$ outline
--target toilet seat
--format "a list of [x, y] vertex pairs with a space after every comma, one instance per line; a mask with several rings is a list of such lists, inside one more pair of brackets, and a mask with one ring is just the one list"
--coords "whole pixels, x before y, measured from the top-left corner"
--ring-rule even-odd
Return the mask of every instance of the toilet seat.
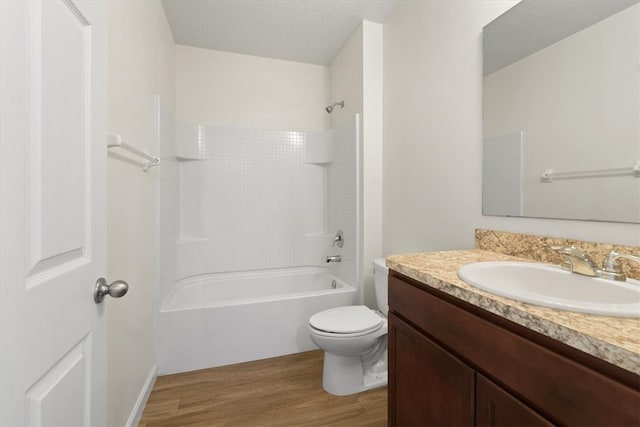
[[317, 333], [321, 335], [332, 336], [342, 336], [344, 337], [365, 335], [374, 332], [383, 326], [383, 318], [373, 310], [363, 305], [357, 306], [346, 306], [334, 308], [322, 311], [312, 316], [309, 320], [309, 325]]

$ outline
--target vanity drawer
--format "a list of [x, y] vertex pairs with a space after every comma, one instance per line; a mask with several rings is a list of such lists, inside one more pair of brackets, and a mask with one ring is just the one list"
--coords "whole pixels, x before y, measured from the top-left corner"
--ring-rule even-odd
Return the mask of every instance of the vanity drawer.
[[522, 335], [522, 327], [478, 308], [392, 271], [389, 278], [389, 310], [406, 320], [461, 359], [555, 423], [569, 425], [640, 425], [640, 376], [628, 375], [631, 380], [623, 383], [577, 361], [573, 354], [582, 353], [574, 349], [563, 353], [540, 344], [553, 340], [529, 330]]

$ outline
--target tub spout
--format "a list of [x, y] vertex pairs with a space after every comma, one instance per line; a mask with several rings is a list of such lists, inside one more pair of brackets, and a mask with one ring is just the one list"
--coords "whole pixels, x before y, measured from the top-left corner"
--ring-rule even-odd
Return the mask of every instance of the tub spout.
[[328, 256], [326, 257], [326, 261], [327, 263], [332, 262], [341, 262], [341, 256], [339, 255], [334, 255], [332, 256]]

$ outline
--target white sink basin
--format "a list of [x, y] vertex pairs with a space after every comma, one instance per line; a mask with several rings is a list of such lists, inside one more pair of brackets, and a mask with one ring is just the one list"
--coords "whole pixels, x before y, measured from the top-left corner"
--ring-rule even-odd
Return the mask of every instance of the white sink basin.
[[491, 293], [527, 303], [569, 311], [619, 317], [640, 317], [640, 282], [632, 279], [622, 282], [584, 276], [566, 271], [557, 266], [536, 263], [514, 262], [479, 262], [462, 266], [458, 271], [458, 277], [469, 284]]

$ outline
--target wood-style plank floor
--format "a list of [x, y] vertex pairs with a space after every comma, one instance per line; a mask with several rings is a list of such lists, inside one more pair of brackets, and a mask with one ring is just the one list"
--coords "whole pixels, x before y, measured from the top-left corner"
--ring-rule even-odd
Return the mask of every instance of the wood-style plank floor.
[[310, 352], [198, 371], [158, 377], [142, 416], [140, 427], [167, 426], [387, 426], [387, 386], [354, 395], [338, 397], [326, 393], [322, 388], [322, 368], [323, 352], [318, 350]]

